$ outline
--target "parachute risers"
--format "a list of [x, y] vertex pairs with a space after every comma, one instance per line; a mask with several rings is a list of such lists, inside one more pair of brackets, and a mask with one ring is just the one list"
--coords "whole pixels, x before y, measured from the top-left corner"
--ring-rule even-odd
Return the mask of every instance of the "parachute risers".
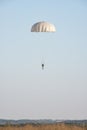
[[56, 30], [54, 25], [50, 23], [46, 22], [38, 22], [34, 24], [33, 25], [31, 29], [31, 32], [55, 32]]

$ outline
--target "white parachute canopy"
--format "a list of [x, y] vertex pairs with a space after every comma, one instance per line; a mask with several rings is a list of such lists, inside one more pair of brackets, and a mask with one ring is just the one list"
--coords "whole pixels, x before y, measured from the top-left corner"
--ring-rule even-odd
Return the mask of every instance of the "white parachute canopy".
[[54, 25], [50, 23], [46, 22], [38, 22], [34, 24], [31, 29], [31, 32], [55, 32], [56, 30]]

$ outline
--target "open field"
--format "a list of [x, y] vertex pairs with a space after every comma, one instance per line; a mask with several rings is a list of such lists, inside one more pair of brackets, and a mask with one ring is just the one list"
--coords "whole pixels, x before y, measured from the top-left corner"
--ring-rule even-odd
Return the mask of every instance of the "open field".
[[0, 126], [0, 130], [87, 130], [87, 126], [84, 127], [75, 125], [73, 124], [69, 124], [59, 123], [57, 124], [43, 124], [45, 125], [41, 124], [33, 124], [19, 125], [6, 125]]

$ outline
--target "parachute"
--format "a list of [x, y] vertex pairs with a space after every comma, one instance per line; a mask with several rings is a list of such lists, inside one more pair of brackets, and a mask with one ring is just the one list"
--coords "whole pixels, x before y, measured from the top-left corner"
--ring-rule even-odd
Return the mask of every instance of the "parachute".
[[54, 25], [50, 23], [46, 22], [38, 22], [34, 24], [31, 29], [31, 32], [55, 32], [56, 30]]
[[[38, 22], [32, 25], [31, 30], [31, 32], [55, 32], [56, 30], [54, 25], [50, 23], [42, 21], [43, 22]], [[42, 70], [44, 70], [45, 65], [43, 61], [41, 65], [42, 66]]]

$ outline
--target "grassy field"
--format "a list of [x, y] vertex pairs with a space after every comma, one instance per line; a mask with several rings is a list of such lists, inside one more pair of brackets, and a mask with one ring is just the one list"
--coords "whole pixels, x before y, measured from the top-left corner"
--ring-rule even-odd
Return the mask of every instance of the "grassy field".
[[60, 123], [62, 124], [51, 124], [49, 125], [50, 124], [46, 125], [48, 124], [44, 125], [39, 124], [41, 125], [38, 124], [34, 125], [36, 124], [32, 124], [20, 125], [8, 125], [0, 126], [0, 130], [87, 130], [87, 127], [82, 128], [84, 127], [74, 125], [66, 124]]

